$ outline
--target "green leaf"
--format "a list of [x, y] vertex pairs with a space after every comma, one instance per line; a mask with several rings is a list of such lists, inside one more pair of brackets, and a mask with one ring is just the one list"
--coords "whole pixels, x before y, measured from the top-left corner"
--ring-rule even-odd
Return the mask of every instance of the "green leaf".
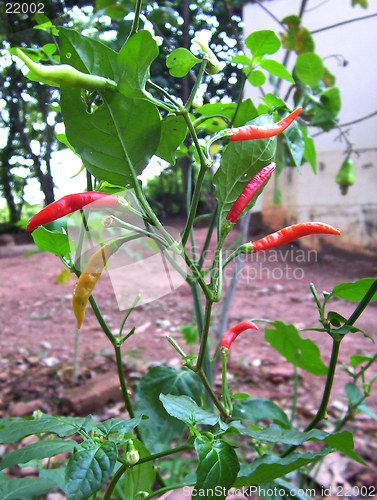
[[149, 418], [147, 423], [141, 422], [139, 426], [146, 446], [152, 453], [157, 453], [163, 451], [169, 444], [172, 439], [181, 437], [185, 424], [170, 416], [166, 412], [159, 398], [160, 394], [186, 395], [190, 397], [199, 405], [202, 391], [202, 385], [198, 376], [190, 371], [186, 370], [177, 370], [170, 367], [158, 366], [151, 369], [141, 380], [136, 392], [135, 399], [135, 415], [146, 414]]
[[365, 9], [368, 8], [368, 4], [367, 0], [352, 0], [352, 7], [357, 6], [355, 5], [360, 5], [361, 7]]
[[[360, 302], [362, 300], [369, 289], [376, 280], [373, 278], [367, 278], [352, 282], [346, 282], [334, 287], [330, 295], [333, 296], [344, 299], [350, 301], [356, 301]], [[373, 296], [371, 300], [377, 300], [377, 291]]]
[[19, 464], [24, 464], [33, 459], [38, 459], [49, 458], [62, 453], [71, 453], [76, 445], [76, 441], [64, 441], [56, 439], [54, 440], [42, 441], [25, 446], [10, 453], [2, 457], [2, 461], [0, 464], [0, 470]]
[[309, 52], [307, 52], [298, 56], [296, 62], [295, 69], [297, 76], [304, 84], [308, 85], [312, 88], [316, 87], [320, 81], [324, 73], [324, 66], [321, 58], [317, 54]]
[[327, 375], [328, 369], [321, 360], [319, 348], [309, 339], [303, 339], [299, 334], [296, 328], [292, 325], [286, 325], [280, 321], [276, 321], [272, 324], [277, 328], [275, 330], [268, 328], [265, 329], [265, 340], [271, 344], [281, 355], [294, 365], [303, 369], [317, 376]]
[[[219, 206], [219, 217], [220, 223], [225, 220], [227, 214], [244, 189], [249, 180], [274, 159], [276, 148], [276, 138], [271, 138], [246, 141], [230, 142], [222, 156], [220, 165], [213, 178], [213, 182], [215, 186], [215, 196]], [[251, 123], [257, 125], [266, 125], [272, 123], [273, 119], [271, 115], [263, 115], [247, 123]], [[259, 195], [263, 191], [263, 187], [248, 205], [243, 213], [246, 213], [254, 205]]]
[[325, 130], [330, 130], [333, 126], [332, 121], [336, 118], [340, 110], [341, 106], [341, 102], [340, 91], [338, 87], [333, 87], [322, 92], [320, 96], [320, 101], [319, 105], [315, 109], [315, 113], [310, 124], [320, 126]]
[[158, 25], [162, 25], [163, 28], [165, 28], [165, 24], [168, 23], [175, 27], [179, 26], [178, 16], [178, 12], [174, 9], [170, 7], [164, 6], [160, 6], [151, 11], [148, 15], [148, 19], [153, 23]]
[[137, 426], [139, 425], [142, 419], [142, 416], [131, 419], [125, 420], [127, 419], [110, 419], [100, 423], [94, 426], [95, 430], [104, 436], [107, 437], [113, 434], [123, 433], [127, 433], [133, 430]]
[[42, 416], [42, 418], [34, 419], [24, 419], [7, 422], [0, 429], [0, 444], [7, 443], [15, 443], [24, 438], [32, 434], [40, 434], [51, 433], [56, 434], [60, 437], [67, 437], [72, 435], [82, 428], [88, 431], [92, 428], [93, 424], [90, 416], [85, 418], [73, 417], [58, 417]]
[[347, 383], [344, 389], [349, 401], [350, 405], [354, 406], [358, 404], [362, 401], [363, 397], [363, 395], [359, 388], [354, 384], [352, 383]]
[[230, 63], [243, 64], [241, 65], [248, 66], [252, 66], [252, 60], [248, 57], [246, 55], [240, 54], [238, 55], [237, 55], [230, 60]]
[[69, 240], [67, 235], [57, 231], [50, 231], [45, 228], [41, 226], [32, 232], [32, 236], [37, 247], [41, 249], [41, 250], [45, 250], [59, 257], [63, 257], [71, 252]]
[[283, 133], [289, 150], [295, 164], [298, 169], [301, 165], [304, 152], [305, 144], [302, 132], [297, 122], [295, 120]]
[[39, 472], [39, 478], [51, 481], [55, 485], [54, 487], [65, 491], [65, 473], [66, 465], [60, 465], [56, 468], [47, 469], [43, 468]]
[[301, 18], [295, 15], [285, 17], [282, 21], [282, 23], [287, 25], [288, 29], [288, 34], [284, 33], [281, 33], [282, 41], [284, 48], [288, 50], [294, 50], [299, 54], [314, 51], [314, 41], [309, 30], [301, 26]]
[[301, 130], [303, 134], [304, 144], [304, 156], [311, 166], [315, 174], [317, 173], [316, 164], [316, 150], [314, 140], [310, 137], [306, 128], [302, 127], [300, 127]]
[[263, 99], [267, 106], [271, 108], [282, 107], [286, 107], [286, 105], [284, 101], [273, 94], [271, 93], [267, 93], [263, 98]]
[[120, 92], [126, 96], [132, 98], [148, 98], [149, 94], [145, 90], [145, 86], [150, 74], [149, 70], [152, 62], [157, 57], [159, 52], [157, 43], [150, 32], [146, 30], [140, 30], [126, 41], [118, 55], [118, 65], [123, 69], [123, 73], [117, 87]]
[[208, 412], [199, 407], [193, 399], [184, 395], [177, 396], [160, 394], [159, 398], [167, 412], [170, 415], [184, 422], [188, 425], [194, 426], [199, 424], [215, 426], [219, 420], [219, 416]]
[[166, 64], [169, 69], [169, 73], [174, 77], [183, 77], [187, 75], [191, 68], [201, 61], [201, 60], [195, 57], [191, 52], [184, 48], [178, 48], [169, 54], [166, 60]]
[[[133, 500], [138, 497], [137, 493], [141, 491], [145, 491], [148, 493], [152, 493], [152, 487], [156, 477], [156, 470], [153, 461], [149, 461], [128, 469], [127, 469], [123, 476], [123, 481], [122, 490], [124, 494], [124, 500]], [[137, 450], [141, 459], [148, 457], [150, 453], [140, 441], [136, 439], [133, 439], [133, 443], [135, 450]]]
[[186, 325], [180, 325], [180, 331], [186, 344], [190, 345], [195, 344], [198, 340], [199, 334], [197, 328], [190, 324]]
[[110, 476], [114, 468], [117, 458], [117, 448], [115, 442], [107, 441], [101, 443], [87, 440], [77, 446], [75, 454], [70, 459], [66, 468], [66, 486], [65, 491], [67, 500], [86, 500], [101, 488]]
[[[156, 151], [159, 143], [161, 124], [159, 112], [153, 104], [140, 99], [131, 99], [118, 92], [104, 92], [102, 96], [103, 104], [92, 113], [87, 113], [85, 104], [81, 98], [80, 90], [61, 86], [61, 105], [68, 140], [79, 154], [90, 173], [100, 180], [105, 180], [115, 185], [127, 186], [136, 182], [132, 175], [131, 164], [136, 175], [140, 174]], [[81, 71], [97, 74], [118, 81], [120, 77], [121, 68], [117, 65], [117, 53], [102, 44], [92, 45], [95, 40], [91, 40], [71, 30], [61, 29], [60, 41], [61, 45], [62, 62], [70, 64]]]
[[266, 70], [273, 75], [278, 77], [279, 78], [286, 80], [294, 84], [295, 82], [292, 76], [288, 70], [287, 71], [286, 67], [277, 61], [270, 59], [262, 59], [259, 64], [262, 68]]
[[168, 115], [163, 119], [162, 124], [160, 142], [157, 150], [155, 154], [172, 165], [175, 165], [176, 161], [176, 151], [183, 142], [187, 134], [187, 126], [185, 120], [182, 116]]
[[199, 461], [196, 473], [197, 475], [197, 480], [192, 497], [193, 498], [199, 497], [208, 500], [214, 499], [225, 500], [228, 491], [232, 486], [237, 477], [240, 467], [237, 456], [233, 448], [225, 441], [219, 440], [212, 442], [205, 436], [201, 436], [195, 439], [195, 448], [198, 455]]
[[366, 363], [370, 362], [375, 357], [367, 355], [365, 356], [355, 355], [351, 355], [350, 358], [351, 364], [353, 368], [355, 368], [360, 364], [365, 362]]
[[269, 419], [285, 428], [289, 428], [290, 426], [289, 420], [285, 412], [278, 406], [270, 400], [263, 398], [248, 398], [235, 403], [233, 410], [232, 417], [251, 421], [252, 424], [257, 425], [262, 419]]
[[245, 123], [257, 117], [258, 116], [258, 112], [255, 106], [250, 98], [246, 98], [248, 99], [243, 100], [240, 105], [238, 109], [236, 117], [235, 117], [233, 125], [236, 127], [242, 126]]
[[0, 481], [0, 496], [1, 500], [34, 500], [47, 493], [51, 489], [55, 487], [55, 484], [51, 481], [44, 479], [36, 479], [25, 478], [21, 479], [13, 479], [5, 481]]
[[339, 433], [334, 433], [328, 436], [325, 440], [328, 446], [332, 447], [345, 454], [352, 459], [361, 464], [366, 466], [367, 464], [360, 458], [358, 456], [353, 450], [354, 446], [354, 442], [352, 433], [348, 431], [344, 431]]
[[253, 86], [258, 87], [264, 84], [266, 80], [266, 78], [263, 72], [259, 70], [252, 70], [248, 75], [248, 80]]
[[209, 103], [201, 106], [195, 109], [195, 113], [197, 113], [203, 116], [219, 115], [223, 115], [230, 119], [233, 115], [236, 109], [236, 103], [229, 103], [217, 102], [215, 103]]
[[270, 454], [266, 454], [261, 457], [257, 458], [250, 464], [242, 465], [236, 481], [234, 487], [249, 486], [271, 481], [284, 476], [290, 472], [297, 470], [313, 462], [317, 461], [333, 451], [328, 448], [324, 448], [317, 453], [302, 453], [294, 452], [285, 458], [281, 458], [275, 455]]
[[245, 43], [251, 52], [254, 58], [267, 54], [271, 55], [278, 51], [281, 45], [281, 43], [274, 31], [268, 30], [260, 30], [262, 31], [253, 32], [246, 38]]

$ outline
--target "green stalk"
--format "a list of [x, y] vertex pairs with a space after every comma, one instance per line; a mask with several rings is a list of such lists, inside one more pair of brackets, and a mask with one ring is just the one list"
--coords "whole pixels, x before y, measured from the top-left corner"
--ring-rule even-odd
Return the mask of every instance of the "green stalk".
[[208, 287], [203, 277], [191, 259], [188, 255], [186, 251], [184, 251], [184, 256], [186, 263], [188, 266], [194, 277], [202, 289], [206, 297], [209, 298], [212, 296], [211, 292]]
[[217, 222], [218, 206], [217, 204], [216, 206], [207, 233], [206, 237], [200, 257], [198, 263], [198, 268], [200, 271], [204, 263], [205, 255], [209, 247], [213, 232]]
[[[125, 380], [123, 366], [122, 362], [121, 345], [115, 345], [114, 347], [116, 358], [117, 368], [120, 384], [120, 386], [125, 405], [131, 419], [136, 417], [135, 416], [132, 404], [127, 388]], [[138, 435], [138, 440], [141, 437]], [[135, 430], [137, 433], [137, 428]]]
[[127, 40], [137, 32], [139, 28], [139, 23], [140, 15], [142, 4], [142, 0], [136, 0], [136, 3], [134, 17], [130, 33], [129, 34]]
[[148, 80], [147, 83], [148, 86], [159, 92], [163, 95], [170, 101], [173, 103], [176, 108], [176, 109], [181, 111], [183, 108], [167, 91], [150, 80]]
[[207, 350], [208, 340], [209, 331], [211, 318], [211, 314], [213, 302], [212, 300], [207, 298], [206, 303], [204, 318], [203, 331], [202, 329], [201, 343], [196, 366], [196, 371], [200, 371], [202, 368], [206, 350]]
[[352, 326], [360, 316], [367, 306], [376, 292], [377, 290], [377, 279], [375, 279], [371, 286], [361, 301], [358, 305], [355, 310], [347, 321], [344, 326]]
[[195, 83], [192, 89], [189, 97], [185, 105], [185, 109], [189, 112], [191, 108], [194, 99], [199, 87], [205, 71], [207, 65], [208, 59], [207, 57], [204, 57], [201, 64]]
[[214, 392], [206, 376], [203, 371], [204, 370], [200, 370], [196, 372], [200, 378], [207, 392], [207, 393], [220, 413], [222, 420], [225, 421], [227, 420], [229, 416], [227, 412], [223, 406]]
[[221, 351], [222, 376], [222, 394], [224, 406], [226, 411], [228, 415], [231, 415], [232, 411], [232, 404], [229, 392], [227, 381], [227, 359], [229, 352], [229, 351], [224, 352], [222, 349]]

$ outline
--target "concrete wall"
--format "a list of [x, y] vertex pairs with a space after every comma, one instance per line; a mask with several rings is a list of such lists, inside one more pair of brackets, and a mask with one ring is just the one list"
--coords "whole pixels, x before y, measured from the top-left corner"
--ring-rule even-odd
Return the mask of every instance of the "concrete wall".
[[[283, 195], [282, 203], [278, 206], [273, 205], [273, 186], [270, 182], [263, 195], [263, 220], [274, 229], [284, 224], [314, 220], [326, 222], [340, 229], [343, 234], [338, 238], [332, 238], [331, 243], [344, 249], [377, 252], [377, 116], [351, 126], [348, 136], [358, 154], [351, 156], [356, 166], [357, 177], [355, 185], [350, 188], [346, 196], [342, 196], [339, 187], [335, 182], [335, 176], [345, 158], [346, 142], [339, 140], [339, 130], [319, 135], [315, 140], [317, 151], [317, 176], [313, 173], [310, 165], [306, 164], [301, 168], [301, 174], [294, 168], [286, 168], [279, 181]], [[317, 52], [323, 59], [326, 66], [336, 77], [336, 85], [342, 90], [342, 108], [339, 116], [341, 125], [377, 111], [377, 16], [313, 34]], [[333, 24], [377, 13], [377, 0], [369, 1], [369, 9], [365, 10], [358, 6], [351, 8], [351, 0], [330, 0], [325, 3], [309, 0], [303, 19], [303, 25], [312, 31]], [[271, 29], [277, 32], [283, 31], [278, 23], [257, 4], [248, 4], [244, 6], [245, 38], [251, 32], [263, 29]], [[301, 0], [272, 0], [263, 3], [278, 19], [299, 12]], [[260, 102], [258, 90], [249, 85], [245, 88], [245, 97], [251, 97], [256, 105]], [[336, 58], [327, 56], [340, 53], [348, 62], [347, 66], [341, 66]], [[270, 57], [282, 61], [284, 54], [282, 50]], [[296, 56], [292, 53], [289, 68], [293, 67]], [[289, 84], [284, 84], [280, 95], [284, 96]], [[316, 241], [304, 239], [303, 243], [312, 245]], [[264, 84], [264, 92], [270, 92], [269, 84]], [[314, 127], [310, 133], [316, 133]]]

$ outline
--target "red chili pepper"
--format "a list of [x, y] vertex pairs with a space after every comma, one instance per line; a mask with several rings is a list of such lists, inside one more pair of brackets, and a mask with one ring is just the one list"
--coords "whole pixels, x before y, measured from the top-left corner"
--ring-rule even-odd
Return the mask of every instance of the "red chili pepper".
[[227, 215], [226, 219], [234, 224], [240, 215], [262, 186], [267, 180], [275, 169], [277, 164], [271, 163], [265, 167], [252, 178], [248, 182], [246, 186], [239, 197], [234, 203]]
[[253, 243], [251, 243], [252, 253], [270, 249], [282, 245], [289, 243], [299, 238], [314, 234], [330, 234], [339, 235], [340, 231], [326, 224], [318, 222], [309, 222], [307, 223], [302, 223], [287, 227], [269, 235]]
[[101, 208], [114, 208], [118, 206], [119, 202], [118, 197], [106, 193], [94, 192], [85, 192], [83, 193], [70, 194], [50, 204], [31, 218], [26, 227], [26, 231], [30, 232], [42, 225], [56, 220], [64, 216], [81, 209], [92, 202], [96, 202], [96, 207]]
[[239, 334], [248, 329], [253, 329], [258, 330], [258, 327], [253, 323], [249, 321], [243, 321], [234, 326], [225, 333], [221, 341], [220, 346], [221, 347], [229, 349], [234, 340], [238, 337]]
[[231, 129], [232, 134], [229, 139], [231, 141], [243, 141], [247, 140], [267, 138], [275, 136], [279, 134], [285, 130], [296, 118], [302, 110], [302, 107], [299, 107], [290, 114], [280, 121], [276, 123], [271, 124], [262, 126], [251, 125], [247, 125], [237, 128]]

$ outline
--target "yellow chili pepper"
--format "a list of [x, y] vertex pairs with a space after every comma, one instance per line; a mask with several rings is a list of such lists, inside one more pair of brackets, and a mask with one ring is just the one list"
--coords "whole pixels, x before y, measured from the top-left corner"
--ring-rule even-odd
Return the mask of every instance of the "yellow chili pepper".
[[73, 311], [77, 320], [77, 328], [80, 329], [82, 325], [88, 300], [108, 260], [120, 247], [126, 241], [130, 239], [130, 237], [123, 238], [119, 238], [106, 245], [93, 254], [84, 270], [80, 276], [75, 286], [72, 298], [72, 303]]

